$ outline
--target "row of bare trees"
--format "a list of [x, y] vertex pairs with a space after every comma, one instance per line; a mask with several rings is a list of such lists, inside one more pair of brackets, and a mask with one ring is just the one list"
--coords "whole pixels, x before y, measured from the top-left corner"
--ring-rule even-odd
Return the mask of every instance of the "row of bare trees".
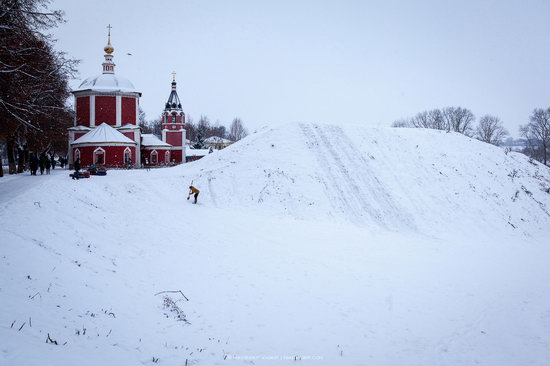
[[509, 135], [508, 131], [504, 128], [499, 118], [491, 115], [486, 115], [481, 117], [477, 126], [475, 125], [476, 117], [469, 109], [460, 107], [447, 107], [440, 109], [435, 109], [428, 111], [421, 112], [411, 118], [396, 121], [391, 125], [394, 127], [403, 127], [426, 128], [457, 132], [470, 137], [475, 137], [482, 141], [493, 144], [499, 145], [505, 137]]
[[[437, 109], [421, 112], [411, 118], [398, 120], [391, 125], [394, 127], [402, 127], [425, 128], [458, 132], [470, 137], [474, 137], [485, 142], [496, 145], [500, 145], [509, 134], [498, 117], [490, 115], [484, 115], [475, 126], [476, 119], [474, 115], [469, 109], [460, 107], [446, 107], [448, 108]], [[540, 108], [535, 108], [529, 118], [529, 122], [525, 125], [520, 126], [520, 134], [525, 140], [527, 145], [523, 152], [546, 165], [550, 165], [550, 107], [546, 109]]]
[[[76, 72], [76, 61], [67, 58], [65, 54], [54, 49], [54, 40], [44, 32], [64, 21], [62, 11], [53, 11], [48, 8], [49, 0], [0, 0], [0, 141], [6, 148], [10, 175], [23, 170], [30, 151], [37, 153], [49, 151], [66, 152], [67, 128], [71, 125], [72, 113], [66, 103], [69, 93], [68, 81]], [[0, 169], [1, 177], [4, 169]]]
[[[240, 118], [234, 118], [228, 128], [219, 122], [211, 123], [208, 117], [204, 115], [200, 117], [199, 121], [195, 123], [192, 118], [188, 116], [185, 125], [187, 137], [194, 148], [205, 148], [204, 139], [215, 136], [231, 140], [231, 141], [235, 142], [240, 140], [248, 135], [248, 131]], [[152, 121], [147, 121], [144, 113], [140, 113], [140, 124], [144, 133], [151, 133], [160, 137], [162, 129], [162, 117]]]

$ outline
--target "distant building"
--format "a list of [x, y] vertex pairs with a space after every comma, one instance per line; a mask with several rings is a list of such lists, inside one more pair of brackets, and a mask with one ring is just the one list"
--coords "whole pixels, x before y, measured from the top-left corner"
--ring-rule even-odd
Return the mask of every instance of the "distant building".
[[233, 143], [233, 141], [217, 136], [212, 136], [210, 137], [205, 139], [204, 141], [204, 145], [209, 148], [212, 148], [216, 150], [220, 150], [224, 148], [225, 148]]

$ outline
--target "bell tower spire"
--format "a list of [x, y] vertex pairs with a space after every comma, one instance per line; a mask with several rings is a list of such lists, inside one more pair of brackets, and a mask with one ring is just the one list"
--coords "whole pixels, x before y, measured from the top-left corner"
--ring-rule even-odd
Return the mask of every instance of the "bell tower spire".
[[103, 67], [103, 74], [114, 74], [114, 67], [116, 66], [113, 61], [113, 57], [112, 53], [114, 52], [114, 48], [111, 44], [110, 35], [111, 28], [112, 28], [110, 24], [107, 26], [108, 30], [108, 40], [107, 44], [104, 48], [105, 55], [104, 56], [105, 59], [102, 65]]
[[[163, 122], [166, 124], [172, 124], [183, 125], [185, 122], [185, 115], [183, 111], [181, 103], [177, 91], [177, 85], [175, 77], [177, 72], [172, 72], [171, 92], [165, 106]], [[181, 125], [177, 127], [182, 127]]]
[[176, 89], [177, 85], [175, 77], [176, 73], [172, 72], [171, 92], [165, 105], [165, 108], [162, 117], [162, 141], [172, 145], [172, 157], [176, 157], [176, 162], [179, 156], [180, 161], [185, 162], [185, 156], [186, 134], [185, 125], [186, 121], [184, 112]]

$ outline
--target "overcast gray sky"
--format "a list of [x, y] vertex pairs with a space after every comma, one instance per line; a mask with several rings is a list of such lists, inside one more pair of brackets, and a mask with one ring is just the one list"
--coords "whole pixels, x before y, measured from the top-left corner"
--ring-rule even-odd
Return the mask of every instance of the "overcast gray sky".
[[[117, 74], [129, 78], [142, 93], [141, 104], [149, 119], [159, 115], [170, 92], [171, 72], [177, 71], [178, 90], [185, 112], [196, 120], [203, 114], [216, 121], [227, 124], [238, 115], [250, 129], [294, 121], [345, 122], [387, 127], [394, 120], [431, 108], [460, 105], [471, 109], [478, 118], [487, 113], [499, 116], [513, 135], [517, 136], [518, 125], [526, 122], [534, 107], [550, 107], [550, 20], [550, 0], [462, 0], [376, 1], [234, 0], [130, 1], [98, 0], [90, 1], [54, 0], [51, 7], [66, 11], [67, 23], [54, 30], [59, 49], [80, 60], [80, 79], [100, 73], [108, 23], [112, 25], [112, 38]], [[71, 86], [77, 87], [81, 80], [75, 80]]]

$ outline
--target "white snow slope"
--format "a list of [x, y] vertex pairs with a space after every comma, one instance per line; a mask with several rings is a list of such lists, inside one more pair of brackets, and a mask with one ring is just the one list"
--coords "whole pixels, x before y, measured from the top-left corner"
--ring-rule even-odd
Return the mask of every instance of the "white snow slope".
[[[224, 150], [180, 167], [147, 171], [109, 171], [107, 176], [72, 182], [63, 171], [47, 176], [0, 179], [0, 365], [226, 365], [273, 365], [295, 363], [338, 365], [546, 365], [550, 357], [550, 265], [550, 169], [524, 157], [459, 135], [426, 130], [386, 129], [299, 124], [258, 132]], [[198, 206], [185, 200], [190, 180], [201, 190]], [[48, 334], [57, 344], [47, 343]]]

